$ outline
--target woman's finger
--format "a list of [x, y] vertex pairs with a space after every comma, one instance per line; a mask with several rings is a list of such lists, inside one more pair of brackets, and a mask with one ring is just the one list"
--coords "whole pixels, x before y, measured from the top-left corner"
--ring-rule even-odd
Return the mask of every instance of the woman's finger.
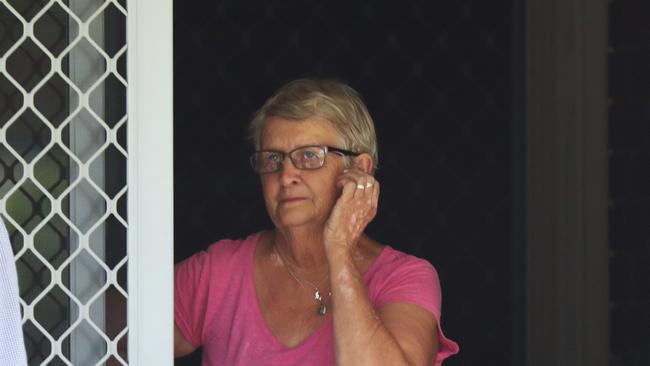
[[374, 180], [372, 188], [372, 191], [370, 195], [370, 209], [371, 207], [370, 216], [371, 221], [376, 215], [378, 208], [379, 195], [380, 189], [379, 182], [375, 181]]

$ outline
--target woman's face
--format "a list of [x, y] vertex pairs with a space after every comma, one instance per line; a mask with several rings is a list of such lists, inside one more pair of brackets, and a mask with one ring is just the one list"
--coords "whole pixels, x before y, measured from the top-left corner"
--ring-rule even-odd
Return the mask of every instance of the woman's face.
[[[340, 193], [336, 186], [336, 179], [341, 173], [345, 167], [344, 157], [334, 153], [328, 153], [325, 158], [324, 164], [321, 168], [312, 170], [301, 170], [296, 168], [288, 157], [285, 158], [279, 171], [260, 175], [264, 197], [268, 213], [275, 226], [281, 228], [286, 228], [312, 224], [324, 225]], [[329, 123], [314, 119], [309, 119], [302, 121], [297, 121], [274, 117], [268, 120], [264, 126], [261, 137], [261, 150], [274, 150], [287, 153], [299, 147], [310, 145], [318, 145], [344, 148], [344, 140], [340, 135]]]

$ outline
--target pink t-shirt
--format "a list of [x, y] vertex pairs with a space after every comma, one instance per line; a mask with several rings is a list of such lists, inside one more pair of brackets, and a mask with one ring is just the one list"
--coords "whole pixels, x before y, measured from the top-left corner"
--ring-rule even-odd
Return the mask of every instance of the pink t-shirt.
[[[257, 301], [253, 279], [253, 259], [256, 243], [261, 234], [257, 233], [239, 241], [223, 240], [210, 246], [207, 251], [198, 253], [175, 267], [175, 321], [180, 331], [193, 346], [203, 346], [203, 366], [232, 365], [335, 365], [332, 318], [328, 318], [321, 326], [297, 346], [290, 349], [280, 342], [267, 327]], [[441, 296], [438, 277], [434, 268], [426, 261], [395, 250], [386, 246], [377, 259], [363, 277], [372, 305], [376, 309], [387, 303], [402, 302], [412, 303], [432, 312], [437, 320], [440, 346], [435, 365], [440, 365], [445, 358], [458, 352], [458, 345], [445, 337], [440, 326], [440, 314]]]

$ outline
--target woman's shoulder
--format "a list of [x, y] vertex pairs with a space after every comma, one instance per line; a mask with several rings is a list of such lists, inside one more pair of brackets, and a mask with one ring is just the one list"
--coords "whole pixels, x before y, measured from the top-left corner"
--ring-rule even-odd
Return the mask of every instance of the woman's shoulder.
[[251, 234], [244, 238], [234, 239], [228, 239], [228, 238], [219, 240], [209, 245], [206, 251], [209, 255], [226, 255], [241, 254], [255, 247], [261, 232]]
[[369, 272], [382, 272], [387, 274], [416, 269], [435, 272], [435, 269], [431, 263], [425, 259], [416, 256], [399, 250], [387, 245], [383, 245], [379, 254], [369, 270]]
[[244, 238], [236, 239], [221, 239], [209, 245], [206, 249], [194, 254], [177, 265], [177, 266], [211, 266], [209, 267], [228, 265], [240, 265], [242, 261], [246, 261], [254, 250], [257, 241], [261, 233], [253, 233]]
[[430, 262], [425, 259], [416, 256], [412, 254], [407, 253], [394, 248], [390, 246], [386, 246], [385, 251], [385, 261], [388, 263], [394, 263], [397, 265], [409, 265], [432, 266]]
[[429, 261], [396, 249], [388, 245], [383, 247], [382, 251], [372, 265], [364, 275], [364, 279], [369, 286], [378, 289], [387, 289], [395, 286], [400, 287], [406, 284], [418, 286], [431, 287], [437, 292], [439, 291], [439, 279], [437, 271]]

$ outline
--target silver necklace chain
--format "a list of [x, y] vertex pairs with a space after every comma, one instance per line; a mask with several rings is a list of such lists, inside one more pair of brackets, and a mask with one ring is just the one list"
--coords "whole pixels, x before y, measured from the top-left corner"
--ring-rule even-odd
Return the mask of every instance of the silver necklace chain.
[[310, 281], [301, 277], [294, 272], [290, 267], [286, 259], [281, 255], [276, 248], [276, 253], [280, 256], [284, 263], [287, 271], [290, 275], [303, 289], [307, 290], [304, 284], [305, 283], [309, 284], [314, 290], [314, 300], [318, 302], [318, 306], [317, 313], [322, 316], [326, 315], [327, 309], [326, 303], [332, 294], [329, 290], [327, 296], [323, 297], [319, 288], [325, 280], [326, 281], [329, 277], [329, 273], [322, 279], [318, 283], [318, 285], [316, 285]]

